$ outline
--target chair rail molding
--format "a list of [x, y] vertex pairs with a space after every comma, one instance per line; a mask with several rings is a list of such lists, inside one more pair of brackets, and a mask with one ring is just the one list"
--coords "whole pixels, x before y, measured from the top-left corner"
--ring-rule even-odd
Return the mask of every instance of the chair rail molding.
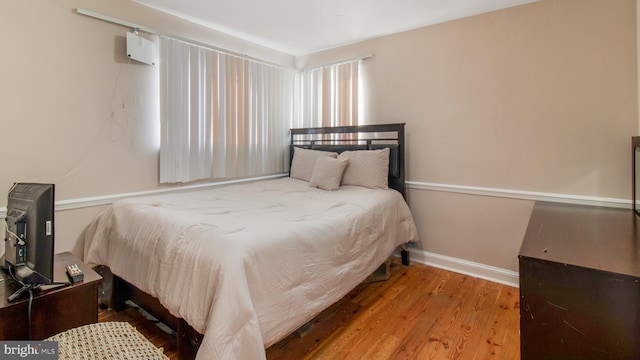
[[505, 189], [481, 187], [458, 185], [412, 181], [406, 181], [407, 189], [423, 190], [445, 192], [492, 197], [497, 197], [526, 200], [551, 202], [584, 205], [623, 208], [631, 209], [632, 200], [626, 199], [611, 198], [588, 196], [550, 193]]

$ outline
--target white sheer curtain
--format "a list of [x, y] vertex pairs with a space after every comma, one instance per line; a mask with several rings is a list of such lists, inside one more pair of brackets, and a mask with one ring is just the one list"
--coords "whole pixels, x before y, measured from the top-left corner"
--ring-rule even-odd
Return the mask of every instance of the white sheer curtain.
[[296, 111], [297, 115], [294, 127], [344, 126], [351, 125], [357, 125], [359, 121], [359, 100], [360, 68], [362, 60], [352, 61], [305, 70], [300, 73], [296, 87], [300, 98], [296, 102], [298, 107]]
[[288, 129], [293, 122], [293, 110], [295, 73], [291, 71], [226, 54], [168, 38], [160, 37], [161, 125], [160, 183], [185, 182], [209, 178], [235, 178], [283, 172]]

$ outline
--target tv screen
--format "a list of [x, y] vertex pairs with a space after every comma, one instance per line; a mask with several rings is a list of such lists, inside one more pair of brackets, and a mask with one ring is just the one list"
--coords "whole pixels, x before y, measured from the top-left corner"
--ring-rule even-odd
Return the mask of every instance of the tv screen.
[[26, 183], [17, 183], [9, 190], [6, 216], [5, 257], [5, 267], [9, 269], [12, 276], [26, 287], [32, 288], [53, 283], [54, 233], [54, 216], [55, 188], [54, 184]]

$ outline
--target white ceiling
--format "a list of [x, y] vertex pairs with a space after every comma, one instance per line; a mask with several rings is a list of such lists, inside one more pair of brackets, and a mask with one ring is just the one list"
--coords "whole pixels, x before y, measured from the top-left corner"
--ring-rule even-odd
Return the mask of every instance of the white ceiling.
[[237, 37], [295, 56], [299, 56], [338, 46], [434, 24], [533, 2], [538, 0], [225, 0], [133, 0], [139, 3]]

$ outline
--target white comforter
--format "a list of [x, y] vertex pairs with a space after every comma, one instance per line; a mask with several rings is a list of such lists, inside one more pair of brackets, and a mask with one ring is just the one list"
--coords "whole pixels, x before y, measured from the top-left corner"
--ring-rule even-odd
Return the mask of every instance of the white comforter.
[[309, 187], [307, 182], [284, 178], [194, 192], [162, 195], [118, 201], [98, 216], [85, 233], [85, 261], [93, 265], [107, 265], [117, 275], [158, 299], [175, 316], [183, 318], [204, 337], [197, 355], [198, 359], [265, 359], [265, 348], [283, 338], [345, 295], [383, 263], [398, 245], [418, 240], [417, 232], [410, 212], [401, 195], [393, 190], [373, 190], [352, 186], [343, 186], [337, 191], [326, 191]]

